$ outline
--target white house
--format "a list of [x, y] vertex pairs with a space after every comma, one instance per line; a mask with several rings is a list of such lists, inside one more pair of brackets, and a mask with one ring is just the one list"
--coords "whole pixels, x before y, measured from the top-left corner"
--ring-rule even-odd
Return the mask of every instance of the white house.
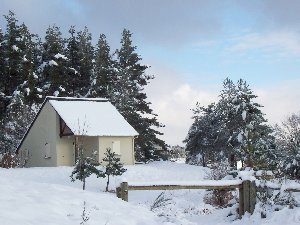
[[27, 131], [17, 150], [17, 153], [28, 154], [28, 159], [27, 166], [31, 167], [40, 166], [71, 166], [75, 164], [76, 145], [82, 145], [84, 149], [84, 156], [91, 156], [93, 152], [97, 152], [97, 160], [101, 161], [107, 148], [111, 148], [120, 158], [121, 162], [127, 165], [134, 165], [134, 139], [138, 134], [134, 129], [122, 116], [112, 104], [105, 99], [99, 98], [74, 98], [52, 97], [47, 97], [31, 125]]

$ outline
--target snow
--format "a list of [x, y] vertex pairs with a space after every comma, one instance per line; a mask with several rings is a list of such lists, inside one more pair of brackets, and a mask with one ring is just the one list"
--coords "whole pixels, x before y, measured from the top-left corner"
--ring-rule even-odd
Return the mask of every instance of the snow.
[[30, 89], [29, 88], [25, 88], [25, 89], [27, 96], [30, 94]]
[[241, 143], [243, 142], [243, 132], [242, 131], [238, 134], [237, 139], [240, 144]]
[[44, 91], [40, 88], [36, 88], [36, 89], [38, 92], [42, 92]]
[[48, 65], [53, 66], [51, 65], [58, 66], [57, 62], [53, 60], [50, 60], [48, 63]]
[[67, 60], [67, 57], [59, 53], [57, 53], [57, 54], [53, 56], [57, 59], [61, 58], [65, 60]]
[[28, 61], [28, 58], [27, 60], [26, 55], [23, 56], [23, 61], [26, 62]]
[[70, 66], [70, 70], [74, 71], [74, 74], [78, 74], [78, 71], [75, 69], [71, 67]]
[[13, 45], [12, 48], [14, 51], [18, 51], [20, 49], [15, 45]]
[[59, 91], [56, 91], [52, 94], [56, 97], [59, 95]]
[[[78, 181], [70, 182], [70, 177], [73, 167], [53, 167], [51, 168], [34, 168], [0, 169], [0, 218], [1, 224], [10, 225], [20, 224], [29, 225], [49, 225], [55, 224], [72, 225], [81, 223], [84, 203], [86, 204], [86, 210], [89, 220], [84, 224], [89, 225], [103, 224], [112, 225], [212, 225], [279, 225], [284, 224], [295, 225], [300, 223], [300, 208], [291, 209], [284, 207], [280, 211], [268, 212], [266, 219], [260, 219], [260, 210], [256, 208], [253, 215], [246, 214], [241, 220], [236, 219], [234, 215], [228, 217], [229, 213], [236, 214], [236, 207], [217, 209], [203, 202], [203, 198], [206, 192], [205, 190], [148, 191], [129, 191], [129, 203], [116, 198], [115, 193], [105, 193], [106, 179], [97, 179], [94, 175], [87, 179], [86, 190], [82, 191], [82, 183]], [[210, 169], [173, 162], [153, 162], [153, 163], [130, 166], [126, 166], [127, 170], [120, 178], [112, 177], [109, 190], [113, 190], [122, 181], [126, 181], [130, 184], [148, 182], [153, 184], [169, 182], [185, 183], [204, 182]], [[167, 201], [163, 204], [150, 210], [155, 200], [162, 192]]]
[[139, 135], [129, 124], [111, 103], [106, 101], [101, 101], [93, 99], [82, 99], [70, 98], [66, 99], [60, 98], [49, 100], [50, 103], [65, 122], [75, 135], [100, 136], [134, 136]]
[[61, 86], [59, 86], [59, 89], [63, 92], [65, 92], [65, 88], [64, 88]]
[[244, 121], [246, 120], [246, 116], [247, 112], [245, 111], [242, 112], [242, 117]]

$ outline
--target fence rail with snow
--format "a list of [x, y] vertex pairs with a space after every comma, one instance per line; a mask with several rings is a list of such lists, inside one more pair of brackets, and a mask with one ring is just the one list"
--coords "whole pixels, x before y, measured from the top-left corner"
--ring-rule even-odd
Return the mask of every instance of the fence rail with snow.
[[[195, 189], [218, 190], [223, 190], [238, 189], [239, 193], [239, 216], [242, 217], [246, 212], [253, 213], [255, 208], [256, 200], [256, 189], [258, 185], [255, 181], [245, 180], [218, 180], [220, 181], [212, 180], [207, 180], [194, 183], [179, 183], [181, 184], [167, 183], [154, 184], [144, 183], [131, 183], [129, 186], [128, 182], [122, 182], [116, 190], [117, 197], [125, 201], [128, 201], [128, 191], [141, 190], [168, 190], [191, 189]], [[270, 185], [266, 185], [267, 188], [276, 189], [281, 189], [288, 192], [300, 192], [300, 186], [294, 185], [290, 187], [289, 186], [282, 188], [281, 186], [270, 183]]]
[[189, 189], [195, 189], [218, 190], [222, 190], [239, 189], [239, 213], [241, 217], [246, 212], [253, 213], [255, 206], [255, 196], [256, 192], [255, 187], [255, 183], [250, 181], [242, 181], [236, 180], [226, 181], [222, 180], [222, 181], [207, 180], [203, 181], [191, 184], [192, 183], [183, 183], [177, 184], [167, 183], [151, 185], [152, 184], [130, 184], [129, 186], [127, 182], [122, 182], [116, 191], [117, 197], [125, 201], [128, 201], [128, 191], [139, 190], [168, 190]]

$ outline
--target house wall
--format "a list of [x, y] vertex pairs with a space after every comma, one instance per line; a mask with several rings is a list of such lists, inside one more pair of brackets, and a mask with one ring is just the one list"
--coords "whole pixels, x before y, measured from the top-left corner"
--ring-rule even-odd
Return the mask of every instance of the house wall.
[[132, 137], [99, 137], [99, 160], [101, 161], [104, 157], [104, 151], [105, 153], [107, 148], [111, 148], [112, 150], [113, 142], [116, 141], [120, 141], [120, 153], [121, 151], [120, 160], [121, 162], [126, 165], [133, 165], [134, 163], [134, 138]]
[[99, 144], [98, 137], [91, 137], [85, 136], [83, 137], [79, 137], [79, 143], [80, 141], [83, 145], [84, 152], [83, 153], [84, 157], [92, 157], [94, 152], [96, 151], [98, 153], [95, 155], [96, 159], [99, 159]]
[[[39, 114], [21, 146], [20, 151], [28, 152], [29, 157], [28, 162], [26, 166], [33, 167], [45, 166], [48, 167], [57, 166], [56, 143], [56, 113], [52, 106], [47, 102], [42, 109]], [[49, 148], [51, 157], [49, 158], [45, 158], [45, 148], [46, 142]]]

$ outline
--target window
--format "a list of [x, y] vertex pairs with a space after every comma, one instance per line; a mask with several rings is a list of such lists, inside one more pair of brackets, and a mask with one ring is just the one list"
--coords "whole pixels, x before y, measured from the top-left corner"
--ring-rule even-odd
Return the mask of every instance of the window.
[[117, 155], [121, 155], [120, 146], [120, 141], [113, 141], [112, 144], [112, 151]]
[[50, 144], [49, 143], [45, 143], [45, 148], [44, 146], [45, 150], [44, 148], [45, 152], [45, 159], [47, 159], [51, 158], [51, 151]]

